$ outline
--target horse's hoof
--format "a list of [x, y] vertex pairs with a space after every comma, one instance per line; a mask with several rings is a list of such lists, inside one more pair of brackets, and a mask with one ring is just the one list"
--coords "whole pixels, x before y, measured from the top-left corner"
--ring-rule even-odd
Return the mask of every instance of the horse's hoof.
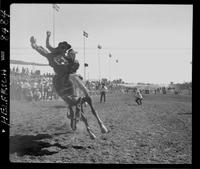
[[108, 130], [102, 123], [101, 130], [102, 133], [107, 133], [108, 131]]
[[75, 127], [71, 127], [74, 132], [77, 128], [76, 127], [76, 126]]
[[72, 130], [75, 131], [76, 130], [76, 126], [71, 126]]

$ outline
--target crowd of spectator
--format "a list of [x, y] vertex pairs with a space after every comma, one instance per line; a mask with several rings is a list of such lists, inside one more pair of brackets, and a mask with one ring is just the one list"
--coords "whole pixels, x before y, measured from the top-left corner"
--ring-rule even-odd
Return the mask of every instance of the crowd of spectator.
[[22, 68], [22, 70], [20, 72], [18, 68], [12, 68], [14, 69], [10, 70], [10, 98], [12, 99], [19, 100], [36, 101], [43, 100], [47, 100], [58, 99], [58, 96], [55, 91], [53, 87], [52, 80], [52, 76], [54, 76], [50, 74], [46, 74], [40, 75], [39, 71], [36, 70], [35, 72], [31, 71], [30, 72], [28, 68]]
[[[32, 69], [31, 71], [27, 68], [22, 68], [20, 71], [18, 67], [13, 67], [15, 68], [10, 69], [10, 97], [11, 99], [32, 101], [47, 100], [57, 99], [59, 98], [55, 91], [55, 90], [53, 86], [52, 81], [53, 74], [48, 73], [44, 74], [41, 75], [39, 70], [33, 71]], [[99, 95], [100, 93], [100, 89], [103, 82], [107, 87], [108, 88], [108, 92], [115, 92], [119, 90], [121, 88], [114, 81], [114, 83], [104, 79], [101, 81], [95, 80], [91, 81], [87, 80], [85, 83], [86, 87], [88, 88], [91, 95]]]
[[23, 76], [17, 75], [14, 77], [12, 76], [10, 80], [10, 97], [11, 99], [22, 100], [24, 99], [30, 101], [34, 100], [36, 101], [43, 100], [47, 100], [58, 99], [58, 97], [53, 87], [52, 80], [52, 78], [50, 77], [45, 77], [39, 76], [41, 77]]
[[87, 88], [88, 88], [91, 94], [100, 94], [100, 90], [103, 83], [107, 88], [108, 90], [107, 89], [107, 93], [113, 93], [120, 92], [121, 90], [121, 86], [120, 84], [115, 82], [116, 81], [110, 81], [103, 79], [101, 81], [95, 80], [87, 80], [85, 84]]
[[[53, 86], [52, 81], [53, 74], [48, 73], [44, 74], [41, 75], [39, 70], [33, 71], [32, 69], [31, 71], [27, 68], [23, 68], [22, 67], [21, 72], [18, 67], [11, 69], [10, 70], [10, 97], [11, 99], [22, 100], [32, 101], [47, 100], [57, 99], [59, 98]], [[103, 84], [105, 85], [107, 89], [107, 93], [119, 93], [117, 92], [127, 93], [131, 92], [135, 93], [137, 89], [135, 86], [135, 88], [131, 87], [123, 87], [121, 78], [120, 80], [118, 80], [110, 81], [106, 79], [102, 79], [101, 81], [97, 80], [86, 80], [85, 84], [89, 91], [91, 95], [100, 95], [101, 91], [101, 85]], [[166, 94], [171, 92], [176, 94], [178, 93], [174, 86], [172, 87], [162, 87], [151, 89], [138, 89], [144, 94], [148, 94], [152, 93], [156, 94], [159, 93]], [[190, 88], [190, 92], [191, 90], [191, 83], [187, 83], [189, 84], [179, 85], [181, 89]]]
[[[21, 71], [19, 68], [20, 67], [15, 67], [15, 66], [12, 68], [10, 68], [10, 74], [13, 75], [41, 75], [41, 73], [40, 70], [32, 70], [34, 69], [30, 70], [29, 68], [22, 67]], [[47, 73], [43, 73], [42, 75], [46, 77], [49, 76], [47, 77], [52, 77], [53, 75], [54, 74]]]

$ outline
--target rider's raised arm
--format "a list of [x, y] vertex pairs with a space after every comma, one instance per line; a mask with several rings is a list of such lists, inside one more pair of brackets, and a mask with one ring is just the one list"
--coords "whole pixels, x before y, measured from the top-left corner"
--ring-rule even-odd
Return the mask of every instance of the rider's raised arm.
[[49, 58], [49, 52], [41, 46], [38, 46], [36, 43], [36, 39], [32, 36], [30, 39], [31, 45], [33, 49], [34, 49], [43, 56], [47, 58], [48, 60]]
[[48, 31], [47, 31], [46, 44], [46, 48], [51, 52], [55, 51], [55, 48], [52, 47], [49, 42], [50, 37], [51, 33]]

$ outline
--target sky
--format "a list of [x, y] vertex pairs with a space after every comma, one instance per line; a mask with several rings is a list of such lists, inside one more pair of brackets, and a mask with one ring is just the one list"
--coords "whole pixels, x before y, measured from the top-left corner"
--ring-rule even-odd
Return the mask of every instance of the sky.
[[[51, 31], [51, 45], [55, 35], [55, 45], [62, 41], [66, 41], [72, 45], [73, 49], [77, 51], [76, 59], [80, 62], [80, 66], [78, 73], [84, 76], [84, 48], [85, 50], [85, 61], [89, 65], [86, 69], [86, 79], [93, 79], [106, 78], [110, 80], [122, 78], [124, 82], [133, 83], [141, 82], [146, 83], [168, 83], [172, 82], [176, 83], [189, 82], [192, 80], [192, 37], [193, 5], [159, 5], [119, 4], [57, 4], [59, 7], [59, 12], [52, 8], [52, 4], [36, 4], [11, 4], [10, 9], [10, 59], [34, 62], [39, 63], [48, 63], [46, 59], [31, 48], [29, 39], [33, 35], [37, 40], [37, 44], [45, 47], [46, 31]], [[83, 31], [88, 32], [88, 38], [83, 36]], [[98, 44], [102, 46], [102, 50], [97, 48]], [[48, 67], [49, 71], [53, 72], [52, 68]], [[111, 59], [108, 55], [111, 54]]]

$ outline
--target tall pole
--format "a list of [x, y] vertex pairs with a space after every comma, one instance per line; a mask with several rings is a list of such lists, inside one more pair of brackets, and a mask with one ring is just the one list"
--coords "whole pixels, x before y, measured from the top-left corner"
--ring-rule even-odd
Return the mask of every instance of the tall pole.
[[100, 63], [100, 49], [99, 47], [98, 54], [98, 62], [99, 74], [99, 81], [101, 81], [101, 76]]
[[60, 8], [58, 5], [54, 4], [52, 5], [53, 9], [53, 47], [55, 47], [55, 9], [58, 13]]
[[110, 56], [109, 58], [109, 81], [111, 81], [111, 74], [110, 61]]
[[53, 47], [55, 47], [55, 9], [53, 7]]
[[118, 76], [118, 58], [116, 61], [116, 75], [117, 81], [119, 77]]
[[83, 36], [84, 50], [84, 79], [86, 82], [86, 68], [88, 65], [87, 63], [86, 65], [85, 58], [85, 38], [87, 37], [88, 39], [88, 33], [84, 31], [83, 32]]
[[[192, 66], [192, 61], [190, 62], [191, 66], [191, 75], [193, 72], [193, 66], [192, 68], [193, 64]], [[192, 74], [191, 76], [191, 83], [192, 81]]]
[[84, 79], [86, 82], [86, 72], [85, 59], [85, 36], [83, 36], [84, 40], [83, 39], [84, 43]]
[[111, 54], [109, 54], [109, 79], [111, 82]]
[[87, 78], [89, 81], [89, 71], [87, 72], [88, 76], [87, 74]]

